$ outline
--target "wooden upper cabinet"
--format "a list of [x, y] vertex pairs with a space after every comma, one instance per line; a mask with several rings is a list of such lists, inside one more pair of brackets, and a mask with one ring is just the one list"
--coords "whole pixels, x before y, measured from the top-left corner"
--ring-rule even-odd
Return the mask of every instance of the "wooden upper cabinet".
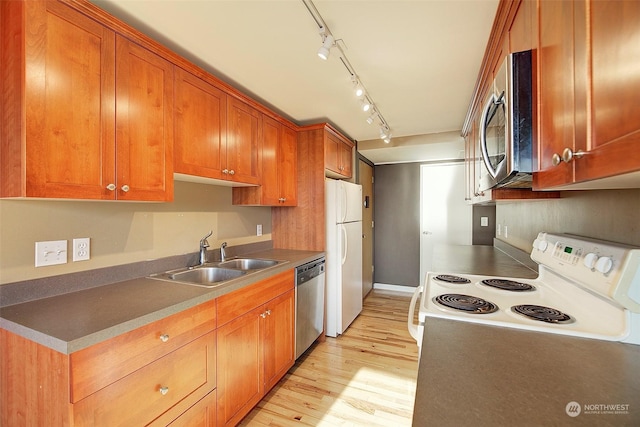
[[240, 205], [294, 206], [297, 202], [297, 132], [263, 114], [262, 121], [262, 162], [261, 185], [257, 187], [234, 187], [233, 192], [233, 203]]
[[640, 16], [640, 1], [618, 1], [612, 2], [590, 1], [589, 16], [591, 35], [587, 34], [587, 40], [591, 41], [590, 75], [584, 83], [591, 82], [591, 88], [585, 85], [591, 106], [591, 133], [583, 149], [589, 154], [575, 160], [575, 174], [576, 182], [615, 175], [640, 170], [640, 103], [637, 98], [640, 91]]
[[262, 117], [260, 112], [251, 106], [233, 97], [229, 97], [227, 117], [227, 152], [226, 165], [222, 172], [224, 176], [228, 175], [231, 180], [249, 184], [259, 184], [261, 167], [261, 147], [260, 143], [261, 137]]
[[218, 179], [224, 179], [222, 171], [226, 165], [227, 111], [227, 96], [224, 92], [190, 73], [176, 67], [175, 78], [176, 88], [175, 133], [174, 172], [183, 174]]
[[114, 199], [114, 193], [106, 189], [108, 185], [115, 182], [115, 102], [115, 33], [61, 3], [48, 1], [4, 2], [0, 4], [2, 19], [0, 28], [3, 44], [1, 73], [6, 89], [3, 94], [3, 113], [0, 125], [0, 149], [1, 167], [0, 196], [5, 197], [32, 197]]
[[337, 178], [349, 178], [352, 176], [353, 148], [354, 144], [345, 138], [335, 133], [330, 129], [326, 129], [325, 134], [325, 167], [328, 176], [331, 176]]
[[508, 34], [509, 40], [509, 53], [518, 52], [535, 49], [537, 45], [537, 35], [536, 0], [522, 0], [519, 6]]
[[129, 200], [168, 201], [173, 200], [173, 114], [174, 90], [173, 65], [155, 54], [118, 35], [116, 43], [116, 135], [117, 199]]
[[3, 43], [1, 74], [6, 89], [2, 98], [3, 112], [0, 128], [1, 143], [0, 147], [1, 167], [0, 196], [86, 199], [171, 200], [173, 195], [172, 172], [173, 92], [171, 67], [150, 52], [116, 36], [112, 30], [59, 2], [47, 1], [1, 2], [2, 25], [0, 29]]
[[538, 77], [539, 86], [538, 91], [538, 146], [539, 172], [534, 175], [534, 188], [546, 188], [573, 181], [573, 165], [564, 163], [554, 166], [554, 154], [560, 157], [565, 147], [574, 148], [575, 135], [574, 120], [574, 63], [573, 59], [574, 45], [573, 39], [574, 25], [574, 2], [546, 0], [539, 3], [539, 24]]
[[[539, 189], [556, 188], [601, 188], [640, 187], [638, 174], [619, 177], [624, 174], [640, 171], [640, 157], [637, 152], [640, 141], [640, 106], [635, 95], [640, 88], [640, 69], [634, 65], [640, 63], [640, 56], [634, 46], [640, 45], [640, 2], [607, 2], [593, 1], [559, 2], [547, 0], [540, 2], [539, 105], [539, 157], [540, 171], [534, 177], [534, 186]], [[611, 177], [617, 178], [610, 181], [589, 181]]]

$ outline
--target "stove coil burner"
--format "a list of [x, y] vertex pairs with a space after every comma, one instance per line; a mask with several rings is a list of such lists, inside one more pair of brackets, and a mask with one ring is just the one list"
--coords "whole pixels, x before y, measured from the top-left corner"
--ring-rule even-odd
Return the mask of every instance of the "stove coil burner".
[[444, 275], [439, 275], [435, 276], [435, 279], [441, 281], [454, 284], [465, 284], [470, 283], [470, 280], [465, 278], [453, 275], [449, 275], [443, 274]]
[[527, 284], [506, 279], [500, 279], [495, 278], [491, 279], [485, 279], [480, 282], [485, 285], [503, 290], [510, 291], [522, 292], [529, 291], [534, 291], [535, 287], [531, 285]]
[[571, 323], [575, 320], [570, 316], [556, 309], [548, 307], [536, 305], [517, 305], [510, 308], [513, 312], [534, 320], [546, 322], [546, 323], [563, 324]]
[[498, 310], [498, 306], [495, 304], [477, 297], [460, 294], [442, 294], [433, 298], [433, 301], [437, 304], [446, 307], [467, 312], [473, 314], [487, 314], [492, 313]]

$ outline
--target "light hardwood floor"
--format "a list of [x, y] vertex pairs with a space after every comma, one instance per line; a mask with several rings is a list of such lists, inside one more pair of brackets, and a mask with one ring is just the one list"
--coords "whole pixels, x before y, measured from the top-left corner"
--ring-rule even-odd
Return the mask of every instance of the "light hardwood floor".
[[418, 364], [418, 351], [416, 343], [407, 332], [406, 322], [411, 294], [374, 290], [365, 298], [363, 311], [343, 335], [316, 344], [300, 358], [289, 372], [242, 422], [242, 426], [411, 426]]

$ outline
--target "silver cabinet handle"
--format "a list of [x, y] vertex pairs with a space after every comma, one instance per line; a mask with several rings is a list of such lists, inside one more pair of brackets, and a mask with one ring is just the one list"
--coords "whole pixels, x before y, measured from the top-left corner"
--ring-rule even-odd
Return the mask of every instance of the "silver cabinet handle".
[[165, 343], [168, 342], [169, 338], [169, 335], [167, 334], [161, 334], [163, 335], [159, 335], [161, 336], [159, 337], [161, 341]]
[[228, 174], [229, 172], [229, 170], [227, 169], [223, 169], [222, 172], [224, 174]]
[[114, 191], [116, 189], [116, 185], [112, 183], [111, 183], [106, 186], [106, 189], [110, 191]]
[[123, 185], [121, 188], [122, 191], [124, 192], [128, 192], [130, 189], [131, 188], [127, 185]]
[[269, 315], [271, 315], [271, 310], [266, 310], [266, 314]]
[[167, 394], [169, 390], [170, 389], [166, 386], [161, 386], [159, 390], [159, 391], [163, 396]]
[[558, 166], [562, 161], [562, 159], [559, 154], [555, 153], [554, 153], [552, 157], [552, 162], [553, 166]]
[[260, 316], [260, 317], [264, 319], [265, 317], [266, 319], [266, 311], [265, 313], [261, 313]]
[[562, 160], [567, 163], [571, 162], [574, 158], [579, 158], [583, 157], [586, 153], [580, 150], [576, 152], [574, 152], [569, 148], [565, 148], [562, 155]]
[[232, 175], [236, 174], [234, 173], [236, 172], [232, 169], [233, 170], [229, 170], [229, 174]]

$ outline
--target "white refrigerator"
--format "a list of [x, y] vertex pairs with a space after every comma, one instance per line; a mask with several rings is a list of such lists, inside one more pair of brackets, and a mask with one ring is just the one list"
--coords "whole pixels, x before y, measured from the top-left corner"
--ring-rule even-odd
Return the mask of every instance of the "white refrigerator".
[[348, 182], [326, 178], [326, 237], [327, 241], [326, 250], [326, 326], [325, 335], [333, 337], [342, 334], [362, 310], [362, 187]]

